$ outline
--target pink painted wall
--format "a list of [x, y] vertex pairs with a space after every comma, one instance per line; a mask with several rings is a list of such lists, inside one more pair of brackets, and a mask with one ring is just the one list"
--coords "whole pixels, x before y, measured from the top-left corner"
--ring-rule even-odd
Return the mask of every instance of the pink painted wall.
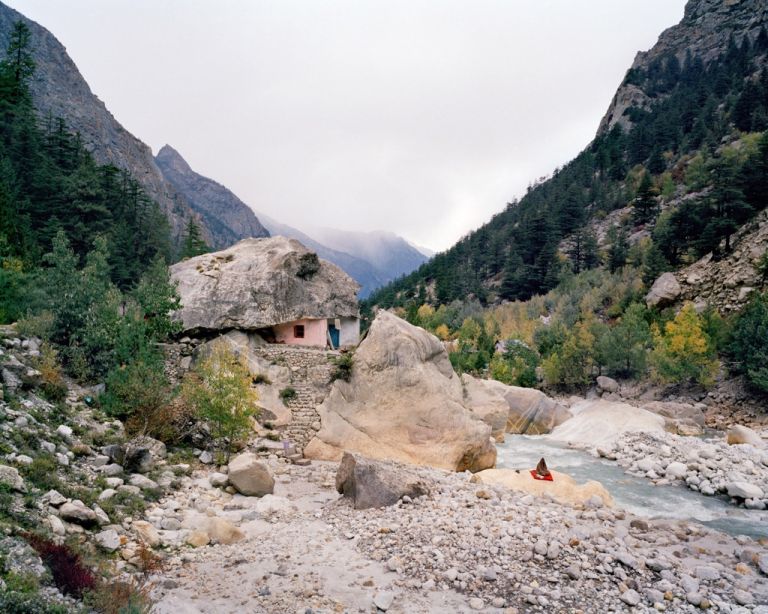
[[[323, 347], [327, 346], [327, 321], [324, 319], [304, 319], [278, 325], [273, 327], [273, 329], [277, 343], [283, 343], [289, 345], [318, 346]], [[294, 338], [294, 325], [304, 325], [304, 338]]]

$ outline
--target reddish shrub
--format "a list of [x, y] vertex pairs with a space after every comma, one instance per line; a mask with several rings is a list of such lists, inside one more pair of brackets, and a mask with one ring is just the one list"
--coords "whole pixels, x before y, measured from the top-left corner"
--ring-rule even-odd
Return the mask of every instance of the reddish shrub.
[[55, 584], [62, 593], [77, 598], [81, 598], [84, 592], [94, 589], [97, 583], [96, 577], [83, 563], [80, 556], [67, 545], [60, 545], [37, 535], [28, 533], [23, 536], [50, 570]]

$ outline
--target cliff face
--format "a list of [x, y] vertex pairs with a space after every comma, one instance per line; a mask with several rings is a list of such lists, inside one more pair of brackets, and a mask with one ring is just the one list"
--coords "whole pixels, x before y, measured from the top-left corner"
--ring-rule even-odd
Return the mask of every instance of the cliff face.
[[[121, 125], [92, 91], [63, 46], [49, 31], [0, 2], [0, 57], [5, 53], [13, 24], [20, 20], [29, 25], [36, 69], [31, 85], [35, 106], [41, 117], [53, 116], [63, 118], [69, 130], [80, 134], [83, 142], [99, 164], [110, 164], [127, 171], [142, 185], [148, 196], [157, 202], [168, 218], [174, 239], [178, 239], [183, 233], [187, 220], [194, 215], [192, 208], [164, 177], [155, 162], [150, 148]], [[204, 235], [210, 240], [210, 233], [207, 228], [203, 228]]]
[[[768, 20], [768, 0], [690, 0], [686, 6], [684, 16], [680, 23], [664, 31], [652, 49], [637, 54], [630, 71], [647, 70], [653, 63], [674, 55], [682, 66], [689, 51], [692, 57], [698, 56], [706, 63], [727, 51], [731, 37], [739, 44], [747, 34], [752, 41], [757, 37], [761, 28]], [[618, 123], [626, 130], [632, 126], [625, 112], [632, 107], [644, 108], [652, 104], [653, 99], [644, 89], [643, 84], [636, 84], [625, 80], [618, 89], [599, 127], [598, 134], [602, 134]]]
[[193, 171], [181, 155], [169, 145], [165, 145], [156, 156], [155, 161], [165, 179], [181, 193], [205, 222], [211, 234], [212, 246], [217, 249], [226, 248], [242, 239], [268, 237], [269, 233], [250, 208], [228, 189], [222, 185]]

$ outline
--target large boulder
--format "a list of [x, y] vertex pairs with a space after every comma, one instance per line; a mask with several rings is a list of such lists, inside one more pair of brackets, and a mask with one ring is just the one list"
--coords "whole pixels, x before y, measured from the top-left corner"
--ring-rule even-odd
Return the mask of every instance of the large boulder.
[[669, 272], [662, 274], [654, 283], [645, 298], [646, 303], [648, 307], [663, 307], [674, 303], [681, 295], [682, 289], [674, 274]]
[[434, 336], [386, 311], [380, 311], [371, 325], [368, 334], [355, 353], [355, 364], [350, 381], [336, 380], [326, 400], [317, 408], [321, 418], [321, 428], [304, 450], [305, 457], [340, 461], [345, 450], [372, 458], [394, 460], [407, 463], [422, 464], [455, 471], [477, 471], [494, 466], [497, 452], [490, 438], [491, 428], [465, 407], [461, 382], [453, 370], [443, 344]]
[[509, 410], [506, 430], [510, 433], [533, 435], [545, 434], [549, 433], [557, 426], [571, 418], [572, 414], [566, 407], [560, 404], [537, 389], [512, 386], [496, 383], [503, 392], [504, 397], [508, 404]]
[[336, 475], [336, 490], [345, 497], [351, 498], [355, 509], [379, 508], [393, 505], [405, 496], [416, 497], [430, 493], [430, 485], [421, 477], [404, 465], [388, 461], [375, 460], [345, 452]]
[[733, 425], [727, 432], [726, 436], [728, 445], [748, 444], [758, 448], [766, 447], [766, 443], [757, 432], [743, 425]]
[[461, 379], [464, 390], [464, 403], [466, 407], [492, 428], [491, 435], [498, 442], [503, 442], [506, 429], [509, 411], [509, 406], [501, 391], [496, 387], [492, 381], [475, 378], [468, 374], [462, 374]]
[[358, 317], [357, 293], [360, 286], [340, 268], [318, 257], [297, 241], [283, 237], [245, 239], [225, 250], [194, 257], [171, 266], [171, 277], [177, 284], [183, 307], [175, 315], [186, 332], [236, 329], [245, 330], [256, 330], [304, 318]]
[[270, 473], [268, 468], [254, 453], [244, 453], [237, 456], [229, 463], [228, 472], [229, 483], [241, 494], [249, 496], [261, 496], [273, 493], [274, 487], [274, 479]]
[[663, 433], [665, 429], [665, 421], [662, 416], [631, 405], [599, 399], [579, 404], [578, 411], [575, 416], [554, 429], [547, 437], [553, 440], [586, 447], [609, 446], [615, 443], [623, 433], [634, 432]]
[[593, 497], [599, 497], [601, 505], [613, 506], [613, 499], [605, 488], [598, 481], [589, 481], [583, 484], [578, 484], [571, 476], [551, 470], [553, 481], [535, 480], [528, 470], [502, 469], [490, 469], [475, 474], [472, 478], [473, 482], [482, 484], [502, 486], [509, 489], [537, 496], [549, 496], [559, 502], [571, 505], [585, 504], [592, 501], [598, 501]]
[[16, 468], [4, 465], [0, 465], [0, 484], [18, 492], [24, 493], [28, 492], [23, 479]]

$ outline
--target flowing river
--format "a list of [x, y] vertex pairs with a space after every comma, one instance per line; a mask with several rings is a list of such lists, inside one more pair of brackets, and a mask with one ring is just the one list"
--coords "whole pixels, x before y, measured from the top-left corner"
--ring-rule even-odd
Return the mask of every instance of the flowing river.
[[747, 535], [755, 538], [768, 536], [768, 513], [759, 511], [747, 510], [730, 505], [725, 498], [705, 496], [682, 485], [655, 486], [648, 479], [628, 474], [617, 463], [594, 457], [586, 452], [536, 436], [507, 435], [504, 443], [497, 445], [498, 455], [497, 466], [501, 468], [533, 469], [541, 457], [545, 458], [549, 468], [569, 474], [580, 483], [592, 479], [601, 482], [613, 497], [617, 506], [636, 515], [651, 518], [683, 519], [696, 521], [713, 528], [734, 535]]

